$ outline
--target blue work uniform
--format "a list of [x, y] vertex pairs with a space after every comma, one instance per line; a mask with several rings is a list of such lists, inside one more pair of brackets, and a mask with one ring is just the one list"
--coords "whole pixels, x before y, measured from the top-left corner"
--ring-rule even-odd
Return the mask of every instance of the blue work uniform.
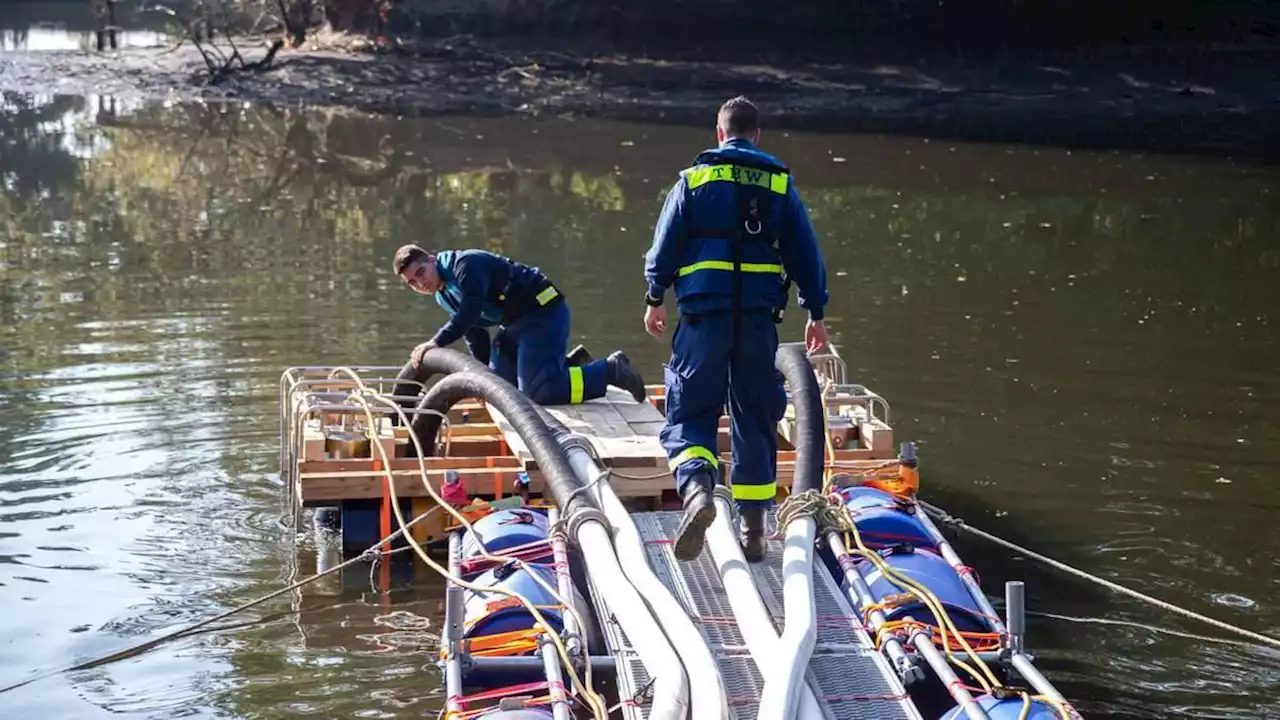
[[[436, 302], [452, 316], [430, 340], [442, 348], [462, 337], [476, 359], [488, 363], [492, 372], [513, 383], [534, 402], [544, 405], [575, 404], [605, 395], [608, 375], [606, 360], [596, 360], [582, 366], [569, 366], [565, 355], [570, 329], [570, 311], [566, 299], [540, 270], [486, 250], [439, 251], [435, 262], [443, 287], [435, 294]], [[499, 327], [491, 343], [488, 328]]]
[[719, 471], [717, 444], [718, 422], [727, 399], [731, 424], [733, 466], [730, 479], [737, 506], [770, 506], [776, 493], [776, 431], [787, 404], [782, 376], [774, 366], [778, 340], [776, 328], [791, 282], [797, 285], [799, 304], [815, 320], [821, 320], [828, 298], [824, 263], [811, 222], [786, 166], [745, 139], [731, 137], [717, 148], [703, 151], [681, 175], [666, 198], [645, 263], [649, 302], [660, 302], [667, 288], [673, 285], [681, 317], [672, 338], [672, 355], [664, 373], [666, 389], [666, 423], [660, 435], [681, 494], [692, 477]]

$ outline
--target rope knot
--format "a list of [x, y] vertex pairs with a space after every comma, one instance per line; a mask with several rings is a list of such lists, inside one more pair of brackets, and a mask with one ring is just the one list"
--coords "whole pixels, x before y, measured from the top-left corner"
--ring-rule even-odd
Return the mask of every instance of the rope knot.
[[790, 495], [780, 506], [777, 513], [779, 529], [788, 526], [792, 521], [808, 517], [813, 517], [822, 529], [843, 529], [838, 513], [843, 507], [837, 508], [833, 503], [833, 498], [815, 490], [808, 490], [801, 493]]

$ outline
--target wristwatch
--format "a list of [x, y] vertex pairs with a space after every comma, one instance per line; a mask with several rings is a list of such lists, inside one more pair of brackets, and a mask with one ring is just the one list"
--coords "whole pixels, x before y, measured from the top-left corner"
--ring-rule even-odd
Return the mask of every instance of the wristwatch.
[[663, 298], [661, 297], [655, 299], [650, 296], [646, 290], [645, 299], [644, 297], [645, 304], [651, 307], [660, 307], [663, 303]]

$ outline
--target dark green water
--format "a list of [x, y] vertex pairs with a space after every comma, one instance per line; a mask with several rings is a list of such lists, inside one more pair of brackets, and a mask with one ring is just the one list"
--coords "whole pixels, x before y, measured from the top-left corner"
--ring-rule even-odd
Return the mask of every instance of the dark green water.
[[[556, 121], [407, 120], [229, 105], [127, 105], [100, 98], [3, 96], [0, 119], [0, 685], [149, 639], [277, 588], [316, 565], [306, 537], [297, 551], [279, 524], [277, 381], [290, 364], [398, 363], [443, 320], [432, 301], [409, 294], [388, 269], [393, 249], [403, 242], [492, 248], [541, 265], [571, 296], [575, 337], [598, 349], [623, 347], [655, 383], [667, 348], [641, 330], [642, 257], [667, 183], [712, 137], [707, 130]], [[833, 290], [828, 323], [855, 376], [890, 399], [898, 438], [920, 441], [925, 495], [979, 525], [1103, 576], [1251, 629], [1280, 636], [1280, 493], [1274, 481], [1280, 468], [1280, 171], [1219, 161], [851, 136], [765, 135], [765, 145], [792, 164], [823, 241]], [[3, 717], [424, 717], [441, 707], [430, 647], [416, 646], [382, 617], [397, 609], [437, 618], [439, 595], [431, 582], [381, 599], [354, 580], [345, 591], [313, 589], [262, 608], [263, 624], [183, 639], [137, 658], [0, 693]], [[1006, 578], [1028, 581], [1033, 616], [1029, 640], [1041, 667], [1088, 717], [1259, 717], [1280, 715], [1280, 653], [1079, 618], [1100, 618], [1193, 633], [1213, 632], [971, 540], [958, 547], [996, 594]], [[800, 338], [800, 317], [789, 318], [784, 340]]]

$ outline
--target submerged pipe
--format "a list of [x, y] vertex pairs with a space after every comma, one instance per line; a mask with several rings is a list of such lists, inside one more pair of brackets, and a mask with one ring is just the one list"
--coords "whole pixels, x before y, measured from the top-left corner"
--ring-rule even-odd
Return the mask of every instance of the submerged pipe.
[[[792, 519], [784, 529], [783, 575], [784, 626], [771, 672], [761, 668], [765, 681], [759, 711], [761, 718], [795, 718], [801, 688], [805, 687], [808, 661], [816, 643], [817, 629], [813, 577], [813, 553], [817, 522], [811, 514]], [[792, 390], [791, 402], [795, 408], [796, 420], [795, 446], [796, 454], [792, 491], [794, 495], [811, 491], [820, 492], [823, 485], [823, 469], [826, 445], [825, 415], [821, 393], [813, 368], [801, 345], [789, 345], [778, 348], [774, 365], [783, 375]]]

